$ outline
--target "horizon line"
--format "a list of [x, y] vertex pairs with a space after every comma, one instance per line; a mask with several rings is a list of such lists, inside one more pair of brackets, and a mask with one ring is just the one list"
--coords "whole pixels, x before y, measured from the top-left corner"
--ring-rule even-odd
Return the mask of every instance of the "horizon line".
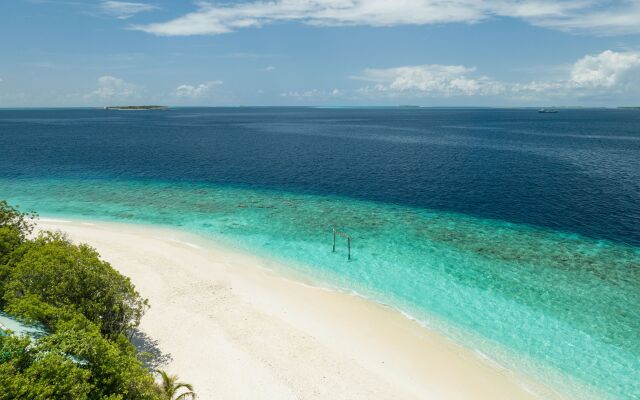
[[[608, 105], [610, 106], [584, 106], [576, 105], [554, 106], [545, 105], [529, 106], [476, 106], [472, 105], [464, 106], [433, 106], [411, 105], [174, 105], [153, 105], [165, 107], [169, 109], [200, 108], [323, 108], [328, 109], [332, 108], [336, 109], [343, 108], [392, 108], [415, 109], [537, 109], [541, 108], [558, 109], [639, 109], [640, 105], [634, 106]], [[103, 106], [0, 106], [0, 110], [17, 110], [40, 109], [104, 109], [108, 107], [145, 106], [151, 106], [151, 104], [131, 104], [129, 105]]]

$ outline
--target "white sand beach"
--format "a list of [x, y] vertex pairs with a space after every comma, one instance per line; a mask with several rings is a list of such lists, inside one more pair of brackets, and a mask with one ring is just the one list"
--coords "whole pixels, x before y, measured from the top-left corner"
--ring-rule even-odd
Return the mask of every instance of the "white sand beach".
[[41, 229], [65, 231], [76, 242], [85, 242], [96, 248], [118, 271], [131, 278], [139, 292], [150, 301], [151, 308], [142, 319], [140, 329], [169, 359], [162, 368], [193, 384], [200, 399], [473, 399], [485, 400], [552, 399], [560, 397], [549, 389], [484, 361], [472, 351], [464, 348], [406, 318], [396, 311], [356, 296], [323, 289], [289, 276], [268, 261], [237, 251], [218, 247], [215, 243], [181, 231], [145, 226], [88, 221], [43, 219], [39, 223]]

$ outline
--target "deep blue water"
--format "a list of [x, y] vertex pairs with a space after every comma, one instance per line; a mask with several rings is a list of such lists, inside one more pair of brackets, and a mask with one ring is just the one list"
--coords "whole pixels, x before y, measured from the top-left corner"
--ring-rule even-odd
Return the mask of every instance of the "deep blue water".
[[235, 184], [317, 194], [332, 194], [453, 212], [534, 225], [640, 245], [640, 112], [633, 110], [564, 110], [558, 114], [539, 114], [533, 110], [383, 109], [247, 108], [193, 108], [156, 112], [128, 112], [82, 109], [60, 110], [0, 110], [0, 176], [9, 178], [58, 177], [124, 179], [150, 179]]
[[[392, 306], [503, 365], [523, 371], [580, 400], [611, 398], [628, 400], [640, 398], [640, 178], [640, 110], [563, 110], [557, 114], [538, 114], [536, 110], [375, 108], [361, 109], [267, 108], [193, 108], [143, 112], [95, 110], [0, 110], [0, 198], [46, 214], [159, 224], [181, 228], [276, 259], [326, 284], [358, 293]], [[352, 261], [346, 261], [343, 242], [331, 253], [332, 227], [344, 229], [354, 237]]]

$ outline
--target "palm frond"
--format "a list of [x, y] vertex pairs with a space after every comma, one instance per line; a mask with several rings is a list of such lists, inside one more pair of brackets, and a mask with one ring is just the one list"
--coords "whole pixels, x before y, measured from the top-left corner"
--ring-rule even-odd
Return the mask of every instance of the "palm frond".
[[193, 387], [191, 384], [182, 382], [175, 382], [173, 388], [177, 391], [178, 389], [185, 388], [189, 390], [189, 391], [193, 391]]
[[[175, 375], [170, 375], [162, 370], [157, 371], [159, 372], [161, 378], [161, 382], [158, 386], [162, 394], [162, 396], [168, 400], [191, 400], [196, 399], [196, 395], [191, 384], [183, 382], [178, 382], [178, 377]], [[181, 389], [186, 389], [187, 391], [175, 397], [180, 390]]]
[[196, 395], [194, 392], [190, 391], [191, 392], [186, 392], [178, 396], [175, 400], [194, 400], [196, 399]]

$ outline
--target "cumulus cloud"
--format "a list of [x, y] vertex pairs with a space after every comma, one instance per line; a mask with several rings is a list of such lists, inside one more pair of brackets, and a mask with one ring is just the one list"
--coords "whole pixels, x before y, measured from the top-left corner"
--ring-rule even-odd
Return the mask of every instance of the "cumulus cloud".
[[351, 78], [372, 82], [358, 90], [362, 95], [398, 97], [402, 96], [423, 97], [482, 96], [499, 95], [522, 98], [602, 95], [613, 92], [621, 92], [633, 90], [640, 85], [640, 52], [616, 52], [608, 50], [595, 55], [588, 55], [575, 62], [569, 70], [566, 78], [559, 80], [520, 82], [501, 82], [478, 74], [475, 68], [459, 65], [428, 65], [406, 66], [382, 69], [365, 69], [362, 74]]
[[441, 65], [433, 64], [429, 65], [406, 66], [383, 69], [366, 69], [361, 76], [357, 76], [352, 78], [373, 82], [374, 86], [367, 86], [361, 89], [361, 93], [380, 93], [392, 95], [403, 94], [411, 94], [419, 96], [429, 96], [442, 97], [498, 94], [504, 90], [504, 85], [485, 76], [471, 76], [475, 73], [475, 69], [459, 65]]
[[[571, 71], [571, 83], [578, 87], [597, 88], [611, 88], [625, 82], [631, 73], [636, 72], [640, 67], [640, 53], [636, 52], [615, 52], [608, 50], [596, 55], [587, 55], [575, 63]], [[637, 22], [640, 23], [640, 18]]]
[[169, 21], [136, 26], [132, 28], [153, 34], [163, 36], [212, 35], [227, 33], [245, 28], [262, 26], [279, 22], [296, 21], [311, 25], [329, 26], [358, 25], [379, 26], [422, 25], [452, 23], [474, 23], [497, 17], [508, 17], [522, 19], [532, 24], [566, 30], [583, 30], [594, 29], [602, 33], [625, 33], [640, 32], [640, 3], [636, 0], [625, 0], [611, 1], [606, 12], [591, 0], [492, 0], [303, 0], [256, 0], [239, 3], [215, 3], [199, 1], [196, 10]]
[[223, 82], [219, 80], [210, 81], [197, 85], [192, 85], [184, 84], [177, 87], [175, 91], [175, 95], [182, 98], [190, 98], [195, 99], [203, 97], [206, 94], [214, 87], [223, 83]]
[[119, 19], [126, 19], [130, 18], [139, 13], [144, 12], [152, 11], [158, 9], [158, 7], [153, 5], [142, 3], [129, 2], [117, 1], [103, 1], [100, 6], [104, 13]]
[[103, 76], [98, 79], [98, 88], [85, 96], [85, 99], [101, 99], [105, 100], [110, 99], [124, 99], [137, 97], [141, 94], [142, 88], [136, 85], [126, 82], [122, 79], [111, 76]]

